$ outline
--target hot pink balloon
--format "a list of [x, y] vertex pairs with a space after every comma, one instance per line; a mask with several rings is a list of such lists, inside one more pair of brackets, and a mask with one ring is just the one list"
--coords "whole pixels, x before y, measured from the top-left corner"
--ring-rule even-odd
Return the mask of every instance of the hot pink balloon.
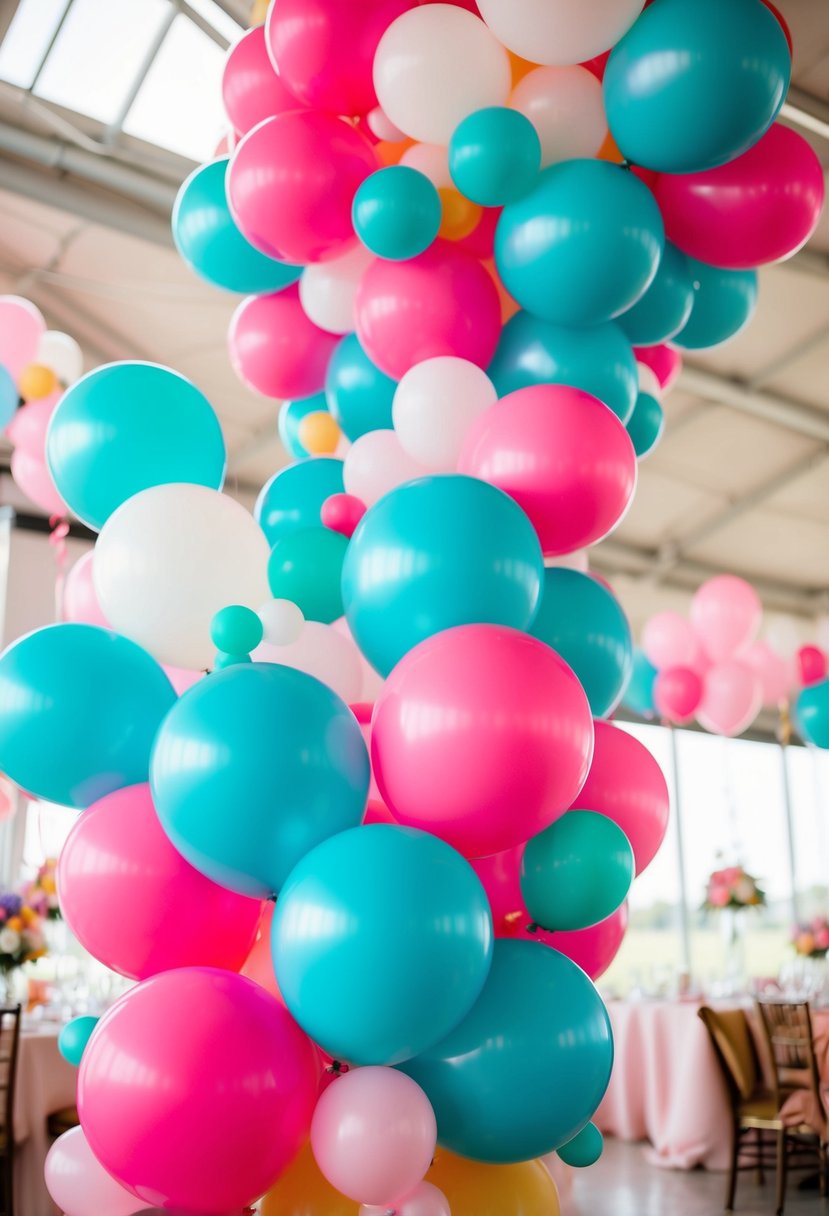
[[817, 227], [824, 200], [824, 177], [820, 160], [804, 137], [776, 122], [751, 148], [727, 164], [700, 173], [659, 176], [653, 189], [664, 219], [668, 238], [686, 253], [709, 264], [731, 269], [748, 269], [789, 257], [806, 243]]
[[74, 623], [84, 623], [110, 629], [109, 623], [102, 612], [93, 583], [92, 570], [94, 553], [91, 549], [81, 557], [70, 569], [64, 582], [62, 608], [62, 617], [64, 621]]
[[776, 707], [789, 696], [792, 684], [791, 665], [773, 650], [766, 640], [759, 639], [751, 644], [741, 656], [741, 662], [752, 669], [760, 681], [763, 705], [770, 707]]
[[310, 396], [322, 390], [330, 356], [341, 338], [320, 329], [310, 321], [302, 308], [297, 287], [293, 285], [276, 294], [246, 297], [232, 316], [228, 337], [230, 359], [239, 378], [251, 388], [267, 397], [280, 399]]
[[681, 666], [664, 667], [658, 674], [654, 684], [654, 703], [657, 711], [662, 718], [677, 725], [683, 725], [691, 721], [702, 699], [703, 685], [701, 677], [689, 667]]
[[827, 656], [819, 647], [812, 645], [804, 645], [798, 650], [796, 658], [800, 682], [803, 688], [818, 683], [827, 676]]
[[495, 936], [512, 936], [512, 927], [516, 919], [516, 913], [520, 913], [519, 922], [525, 924], [530, 920], [526, 911], [520, 884], [520, 865], [524, 850], [524, 843], [511, 849], [470, 861], [485, 890], [491, 907]]
[[621, 521], [633, 497], [638, 472], [633, 446], [622, 422], [601, 401], [578, 389], [562, 385], [547, 384], [523, 388], [506, 396], [478, 417], [466, 434], [458, 469], [504, 489], [525, 511], [536, 529], [545, 555], [553, 556], [568, 553], [600, 541]]
[[754, 720], [762, 706], [762, 690], [760, 681], [754, 671], [744, 663], [732, 660], [713, 666], [704, 678], [703, 695], [697, 714], [698, 721], [708, 731], [728, 737], [734, 737], [742, 733]]
[[58, 1209], [67, 1216], [131, 1216], [145, 1208], [144, 1202], [120, 1185], [101, 1165], [90, 1149], [82, 1128], [78, 1126], [66, 1131], [52, 1145], [45, 1161], [44, 1174], [47, 1190]]
[[99, 1022], [81, 1060], [78, 1085], [79, 1117], [93, 1152], [110, 1174], [148, 1203], [206, 1213], [250, 1205], [272, 1186], [307, 1138], [319, 1086], [318, 1051], [276, 999], [249, 980], [228, 971], [205, 968], [184, 968], [155, 975], [123, 996]]
[[[452, 1216], [446, 1195], [434, 1185], [424, 1181], [402, 1200], [394, 1203], [394, 1216]], [[389, 1209], [387, 1205], [375, 1206], [362, 1205], [358, 1216], [388, 1216]]]
[[690, 621], [679, 613], [671, 611], [655, 613], [647, 622], [642, 633], [641, 644], [645, 654], [651, 664], [659, 670], [663, 668], [693, 665], [697, 652], [698, 642]]
[[34, 503], [50, 515], [66, 516], [70, 511], [57, 491], [44, 458], [33, 454], [24, 449], [17, 449], [12, 453], [10, 464], [12, 477], [20, 490]]
[[369, 358], [389, 376], [398, 381], [414, 364], [439, 356], [456, 356], [486, 368], [494, 355], [501, 329], [500, 299], [493, 280], [478, 260], [446, 241], [438, 241], [418, 257], [402, 262], [374, 260], [363, 274], [355, 296], [356, 333]]
[[582, 930], [556, 932], [549, 934], [548, 944], [568, 957], [585, 971], [592, 980], [596, 981], [606, 972], [619, 952], [628, 926], [628, 906], [625, 902], [605, 920], [594, 926]]
[[351, 125], [331, 115], [306, 110], [283, 113], [257, 126], [242, 139], [231, 158], [227, 175], [227, 195], [233, 216], [247, 240], [267, 255], [295, 264], [314, 262], [345, 252], [356, 240], [351, 217], [352, 200], [361, 182], [380, 165], [368, 140]]
[[665, 344], [649, 347], [634, 347], [634, 352], [637, 362], [642, 363], [651, 369], [656, 376], [663, 391], [667, 392], [674, 385], [680, 374], [683, 362], [681, 353]]
[[257, 26], [246, 32], [230, 50], [226, 60], [222, 80], [222, 95], [226, 114], [235, 131], [242, 136], [260, 122], [281, 113], [302, 108], [302, 104], [286, 86], [275, 71], [267, 52], [263, 27]]
[[323, 502], [321, 510], [321, 522], [326, 527], [348, 537], [352, 535], [366, 510], [365, 504], [358, 498], [353, 495], [342, 493], [338, 493], [330, 496]]
[[690, 611], [691, 624], [705, 651], [715, 663], [721, 663], [734, 657], [750, 645], [759, 631], [762, 619], [762, 605], [752, 586], [743, 579], [732, 575], [718, 575], [702, 584], [692, 599]]
[[13, 295], [0, 295], [0, 363], [16, 381], [23, 368], [36, 361], [40, 340], [46, 329], [46, 323], [39, 309], [27, 299]]
[[49, 396], [31, 401], [19, 408], [6, 428], [6, 436], [14, 447], [27, 452], [34, 457], [41, 458], [45, 450], [46, 434], [49, 422], [56, 407], [64, 392], [63, 388], [58, 388]]
[[61, 909], [72, 931], [89, 953], [112, 969], [132, 979], [142, 979], [168, 969], [200, 965], [239, 970], [253, 945], [262, 910], [262, 902], [240, 896], [212, 882], [186, 862], [169, 841], [158, 819], [147, 784], [123, 788], [101, 799], [76, 820], [60, 855], [58, 875]]
[[485, 856], [524, 842], [556, 820], [574, 800], [585, 779], [592, 751], [593, 729], [586, 695], [573, 672], [551, 648], [526, 634], [495, 625], [474, 624], [452, 628], [424, 640], [400, 660], [387, 679], [375, 705], [371, 750], [372, 762], [382, 798], [400, 824], [431, 831], [471, 858]]

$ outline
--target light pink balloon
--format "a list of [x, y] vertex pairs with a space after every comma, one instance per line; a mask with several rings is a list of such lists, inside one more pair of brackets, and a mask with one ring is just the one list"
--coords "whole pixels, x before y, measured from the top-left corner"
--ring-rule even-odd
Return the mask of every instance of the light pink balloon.
[[284, 84], [275, 70], [268, 55], [263, 27], [255, 26], [246, 32], [228, 52], [222, 79], [222, 96], [226, 114], [235, 131], [242, 136], [260, 122], [279, 113], [302, 108], [302, 104]]
[[52, 1145], [45, 1161], [44, 1174], [47, 1191], [58, 1208], [67, 1216], [132, 1216], [146, 1206], [143, 1201], [120, 1185], [99, 1163], [89, 1146], [82, 1128], [78, 1126], [66, 1131]]
[[[445, 1194], [431, 1183], [424, 1181], [401, 1201], [396, 1201], [394, 1205], [393, 1216], [452, 1216]], [[362, 1205], [358, 1216], [389, 1216], [389, 1209], [387, 1205], [376, 1206], [372, 1205]]]
[[328, 1087], [317, 1104], [311, 1127], [311, 1145], [315, 1159], [322, 1173], [335, 1188], [358, 1203], [388, 1204], [410, 1193], [425, 1176], [434, 1155], [437, 1131], [435, 1116], [428, 1099], [418, 1084], [405, 1074], [389, 1067], [372, 1066], [352, 1070]]
[[310, 396], [322, 390], [330, 357], [340, 338], [320, 329], [310, 321], [302, 308], [297, 286], [292, 285], [277, 294], [246, 297], [234, 312], [229, 328], [228, 341], [231, 362], [239, 378], [253, 390], [273, 399], [290, 399]]
[[176, 693], [180, 696], [201, 679], [206, 674], [202, 671], [196, 671], [172, 666], [162, 665], [162, 668], [170, 681]]
[[682, 725], [691, 721], [702, 699], [703, 683], [699, 675], [687, 666], [670, 666], [662, 669], [657, 675], [654, 685], [654, 703], [657, 711], [662, 718], [677, 725]]
[[101, 609], [93, 583], [92, 570], [94, 553], [91, 549], [79, 559], [68, 572], [64, 583], [62, 609], [63, 620], [67, 622], [95, 625], [106, 628], [110, 626]]
[[796, 658], [800, 683], [803, 688], [819, 682], [827, 676], [827, 656], [819, 647], [812, 645], [804, 645], [798, 650]]
[[64, 392], [63, 388], [58, 388], [51, 395], [27, 403], [19, 408], [5, 430], [11, 444], [18, 449], [23, 450], [40, 459], [45, 451], [46, 434], [49, 422], [56, 407]]
[[690, 611], [691, 624], [705, 651], [715, 663], [721, 663], [740, 654], [756, 637], [762, 621], [762, 605], [752, 586], [743, 579], [732, 575], [718, 575], [702, 584], [692, 599]]
[[633, 347], [637, 362], [644, 364], [652, 370], [659, 381], [662, 390], [666, 392], [672, 388], [681, 373], [683, 363], [682, 354], [678, 350], [663, 344], [650, 347]]
[[763, 704], [768, 707], [776, 707], [789, 696], [792, 685], [791, 665], [775, 652], [765, 639], [758, 639], [749, 646], [741, 656], [741, 662], [752, 669], [760, 681]]
[[46, 323], [38, 308], [28, 300], [14, 295], [1, 295], [0, 300], [0, 365], [4, 366], [16, 381], [23, 369], [36, 360], [40, 340], [46, 329]]
[[696, 636], [689, 620], [677, 612], [665, 611], [654, 614], [647, 622], [642, 632], [641, 645], [647, 658], [656, 669], [680, 666], [692, 666], [696, 657], [698, 645]]
[[16, 449], [12, 454], [10, 464], [12, 477], [20, 490], [35, 504], [50, 515], [65, 516], [69, 514], [69, 510], [57, 491], [48, 468], [44, 459], [22, 449]]
[[712, 667], [704, 678], [703, 695], [697, 714], [698, 721], [708, 731], [728, 737], [734, 737], [742, 733], [754, 720], [762, 706], [762, 688], [759, 679], [753, 670], [744, 663], [731, 660]]

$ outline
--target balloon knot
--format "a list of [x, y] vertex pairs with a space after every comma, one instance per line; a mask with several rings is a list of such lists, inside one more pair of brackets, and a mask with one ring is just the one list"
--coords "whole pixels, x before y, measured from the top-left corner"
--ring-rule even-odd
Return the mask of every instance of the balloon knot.
[[532, 922], [527, 925], [527, 932], [532, 934], [536, 934], [539, 930], [539, 926], [536, 922]]

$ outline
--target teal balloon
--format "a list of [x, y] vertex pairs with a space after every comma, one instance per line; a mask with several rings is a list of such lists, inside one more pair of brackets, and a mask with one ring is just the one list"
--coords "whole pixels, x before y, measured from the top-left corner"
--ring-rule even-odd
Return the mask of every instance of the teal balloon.
[[257, 899], [276, 895], [294, 865], [322, 839], [360, 823], [366, 805], [370, 765], [359, 726], [347, 706], [327, 686], [307, 674], [282, 665], [255, 662], [238, 664], [214, 673], [188, 690], [175, 704], [158, 733], [151, 764], [152, 795], [162, 826], [175, 847], [194, 867], [222, 886]]
[[278, 540], [271, 553], [268, 566], [268, 578], [273, 598], [291, 600], [301, 609], [306, 619], [331, 623], [343, 615], [343, 602], [341, 586], [343, 564], [348, 544], [348, 538], [327, 528], [321, 526], [291, 533]]
[[381, 429], [393, 429], [392, 405], [397, 382], [384, 374], [368, 357], [354, 333], [343, 338], [334, 351], [329, 363], [326, 376], [325, 394], [329, 409], [345, 435], [352, 442], [364, 434]]
[[612, 1032], [606, 1009], [593, 984], [579, 967], [557, 951], [533, 941], [500, 939], [495, 942], [492, 966], [480, 998], [461, 1024], [439, 1043], [401, 1066], [424, 1089], [436, 1113], [439, 1144], [462, 1156], [488, 1163], [513, 1163], [543, 1156], [569, 1141], [595, 1112], [607, 1088], [613, 1060]]
[[74, 1018], [61, 1028], [58, 1038], [58, 1048], [61, 1055], [66, 1061], [76, 1067], [80, 1066], [82, 1056], [88, 1042], [100, 1018], [86, 1015]]
[[324, 393], [320, 392], [309, 397], [285, 401], [280, 409], [278, 417], [278, 433], [280, 441], [290, 456], [296, 460], [308, 457], [310, 453], [300, 440], [299, 430], [302, 420], [311, 413], [328, 411], [328, 405]]
[[601, 1157], [604, 1146], [604, 1139], [601, 1132], [594, 1123], [588, 1122], [582, 1130], [570, 1141], [557, 1150], [559, 1158], [567, 1165], [573, 1168], [587, 1168], [595, 1164]]
[[252, 663], [252, 659], [250, 653], [238, 653], [218, 651], [214, 659], [214, 670], [219, 671], [242, 664]]
[[692, 258], [687, 259], [692, 276], [694, 295], [691, 313], [685, 325], [672, 339], [673, 344], [683, 349], [698, 350], [716, 346], [732, 338], [744, 328], [752, 318], [757, 304], [758, 279], [756, 270], [730, 270], [717, 268]]
[[330, 457], [311, 457], [287, 466], [275, 474], [261, 490], [254, 507], [254, 516], [271, 546], [290, 533], [319, 526], [321, 509], [324, 502], [331, 495], [344, 492], [343, 461]]
[[530, 632], [557, 652], [573, 670], [584, 688], [594, 717], [605, 718], [618, 706], [632, 671], [633, 643], [629, 624], [622, 608], [615, 596], [590, 575], [563, 568], [547, 568], [544, 573], [544, 585], [540, 606]]
[[622, 698], [623, 705], [643, 717], [651, 717], [655, 714], [654, 686], [657, 674], [657, 670], [649, 661], [645, 655], [639, 648], [634, 649], [631, 676]]
[[664, 226], [657, 203], [646, 185], [624, 167], [599, 160], [576, 159], [554, 164], [541, 171], [533, 190], [503, 209], [496, 228], [494, 256], [502, 283], [522, 308], [547, 321], [570, 326], [599, 325], [631, 308], [644, 294], [656, 274], [664, 245]]
[[4, 429], [14, 417], [19, 403], [19, 393], [14, 379], [5, 366], [0, 365], [0, 430]]
[[500, 397], [524, 387], [548, 383], [563, 384], [582, 389], [601, 400], [624, 422], [631, 416], [638, 391], [638, 374], [635, 357], [630, 343], [615, 321], [592, 327], [569, 327], [546, 322], [525, 311], [518, 311], [503, 328], [498, 347], [488, 372]]
[[94, 626], [67, 623], [44, 627], [17, 640], [0, 657], [0, 770], [31, 795], [59, 804], [82, 809], [115, 790], [147, 781], [152, 744], [159, 725], [177, 697], [163, 669], [141, 648], [123, 636]]
[[521, 862], [520, 884], [525, 904], [531, 918], [541, 928], [553, 931], [574, 931], [597, 925], [615, 912], [628, 896], [635, 872], [633, 851], [626, 835], [614, 821], [604, 815], [585, 809], [574, 809], [569, 811], [527, 842]]
[[644, 11], [612, 51], [603, 77], [604, 99], [610, 130], [622, 154], [631, 162], [663, 173], [682, 174], [707, 170], [730, 161], [754, 145], [770, 126], [784, 101], [791, 74], [791, 59], [785, 35], [773, 13], [759, 0], [660, 0]]
[[363, 245], [376, 256], [390, 260], [408, 260], [425, 251], [437, 237], [442, 217], [442, 204], [436, 187], [425, 174], [404, 165], [394, 165], [379, 169], [367, 177], [358, 188], [352, 204], [352, 218], [355, 231]]
[[632, 344], [639, 346], [657, 345], [667, 341], [682, 329], [690, 316], [694, 297], [692, 277], [686, 256], [667, 240], [656, 276], [644, 294], [630, 309], [619, 316], [618, 323]]
[[173, 483], [189, 483], [220, 490], [224, 481], [226, 454], [221, 427], [212, 406], [197, 387], [180, 374], [160, 365], [142, 362], [122, 362], [101, 366], [77, 380], [60, 399], [49, 422], [45, 452], [53, 481], [65, 503], [86, 524], [98, 531], [118, 507], [138, 492], [154, 486]]
[[650, 393], [640, 392], [632, 415], [626, 424], [626, 428], [633, 444], [636, 456], [641, 459], [648, 455], [657, 445], [663, 433], [665, 420], [661, 404]]
[[191, 269], [214, 286], [243, 294], [268, 294], [276, 292], [298, 281], [303, 268], [272, 259], [253, 247], [242, 234], [232, 218], [226, 198], [225, 181], [229, 158], [223, 157], [207, 163], [194, 170], [180, 187], [172, 212], [172, 232], [178, 252]]
[[471, 865], [451, 847], [431, 834], [386, 824], [362, 826], [326, 841], [302, 859], [290, 876], [277, 902], [272, 923], [272, 953], [277, 982], [287, 1007], [309, 1036], [334, 1058], [360, 1065], [400, 1063], [451, 1033], [474, 1006], [485, 983], [492, 958], [493, 929], [487, 896]]
[[364, 656], [384, 677], [402, 656], [427, 637], [456, 625], [490, 622], [526, 631], [535, 617], [542, 587], [543, 559], [536, 533], [522, 509], [502, 491], [478, 479], [457, 475], [423, 477], [392, 490], [366, 512], [353, 535], [346, 554], [342, 579], [343, 601], [350, 630]]
[[453, 134], [449, 146], [449, 171], [456, 188], [471, 201], [486, 207], [494, 207], [517, 201], [533, 186], [540, 170], [542, 153], [540, 139], [531, 121], [519, 111], [504, 107], [490, 107], [474, 112], [463, 119]]
[[815, 684], [803, 688], [798, 697], [795, 707], [795, 717], [800, 732], [805, 740], [821, 748], [829, 748], [829, 677]]
[[263, 640], [263, 624], [257, 613], [243, 605], [229, 605], [215, 614], [211, 623], [211, 640], [219, 650], [233, 654], [242, 655], [251, 653]]

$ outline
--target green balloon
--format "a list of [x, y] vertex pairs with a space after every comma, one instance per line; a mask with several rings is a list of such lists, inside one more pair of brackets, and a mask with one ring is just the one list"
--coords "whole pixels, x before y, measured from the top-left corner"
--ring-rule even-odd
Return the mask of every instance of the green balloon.
[[574, 1168], [586, 1168], [596, 1163], [602, 1154], [604, 1145], [603, 1133], [590, 1121], [575, 1137], [557, 1150], [558, 1155], [565, 1164]]
[[84, 1050], [100, 1018], [89, 1015], [84, 1015], [73, 1019], [63, 1026], [58, 1037], [58, 1048], [64, 1059], [75, 1067], [79, 1067]]
[[342, 569], [349, 538], [321, 526], [290, 533], [279, 540], [272, 550], [268, 568], [269, 585], [274, 598], [288, 599], [297, 604], [307, 619], [330, 623], [342, 616], [344, 611], [341, 587]]
[[211, 640], [218, 650], [235, 655], [250, 654], [263, 640], [263, 625], [257, 613], [244, 605], [229, 605], [215, 614], [211, 623]]
[[521, 889], [529, 914], [540, 927], [549, 930], [578, 930], [600, 923], [621, 906], [628, 894], [635, 872], [632, 848], [624, 832], [606, 816], [587, 810], [571, 810], [526, 844], [521, 871]]
[[626, 428], [633, 444], [637, 458], [642, 459], [650, 453], [660, 440], [664, 427], [664, 413], [660, 404], [653, 396], [645, 392], [640, 392], [632, 415], [626, 424]]
[[218, 651], [214, 660], [214, 670], [219, 671], [233, 666], [252, 662], [250, 653], [230, 653]]

